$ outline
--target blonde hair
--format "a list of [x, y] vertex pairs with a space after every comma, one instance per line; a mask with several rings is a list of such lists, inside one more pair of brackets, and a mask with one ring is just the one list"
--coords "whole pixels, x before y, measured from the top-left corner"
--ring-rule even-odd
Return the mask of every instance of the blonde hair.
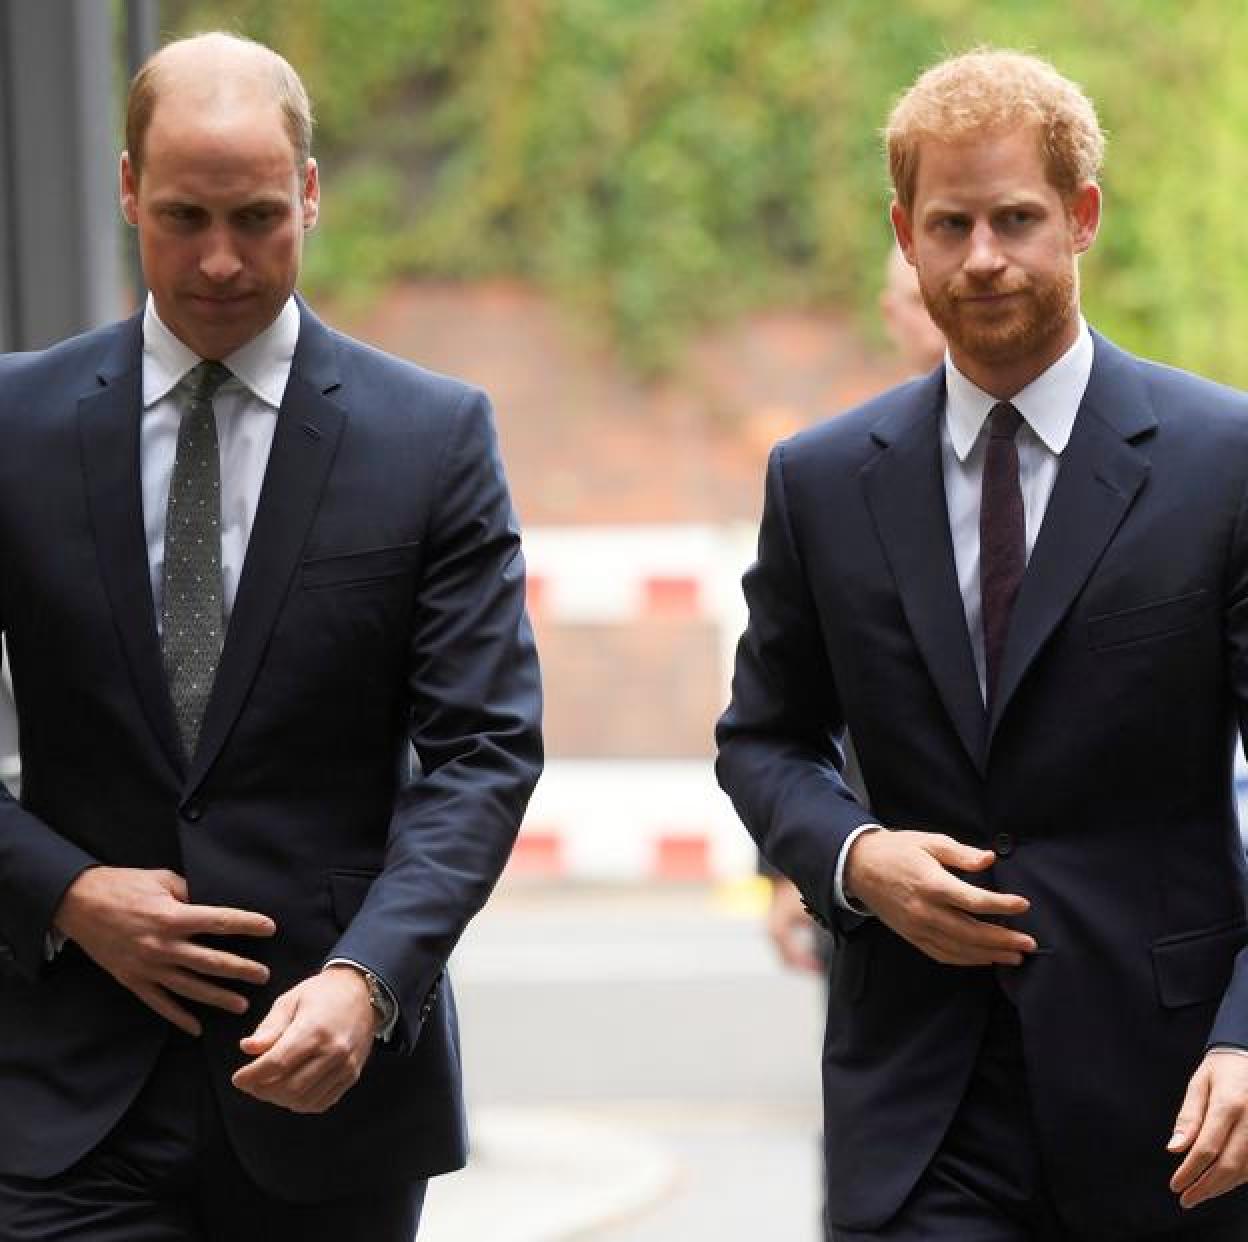
[[958, 142], [1031, 125], [1036, 129], [1050, 182], [1067, 201], [1080, 186], [1098, 178], [1106, 143], [1093, 104], [1078, 85], [1061, 75], [1051, 64], [1035, 56], [1014, 51], [980, 48], [941, 62], [925, 71], [894, 106], [884, 131], [891, 180], [899, 204], [908, 212], [912, 206], [917, 182], [920, 146], [923, 139]]
[[297, 169], [303, 170], [311, 154], [313, 119], [309, 97], [299, 76], [286, 59], [267, 46], [245, 37], [226, 32], [215, 31], [191, 36], [171, 42], [152, 55], [137, 72], [130, 85], [126, 104], [125, 140], [136, 181], [141, 173], [144, 141], [164, 85], [165, 63], [171, 49], [181, 49], [192, 43], [210, 40], [235, 46], [232, 50], [247, 50], [266, 65], [271, 75], [274, 99], [282, 111], [284, 123], [294, 151]]

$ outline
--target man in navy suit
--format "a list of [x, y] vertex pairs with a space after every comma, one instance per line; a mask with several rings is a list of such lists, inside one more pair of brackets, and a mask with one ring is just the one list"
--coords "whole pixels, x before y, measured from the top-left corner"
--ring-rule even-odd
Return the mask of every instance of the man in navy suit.
[[465, 1142], [455, 1010], [443, 969], [455, 942], [500, 875], [541, 762], [539, 685], [518, 536], [485, 396], [331, 332], [293, 293], [304, 233], [316, 223], [319, 195], [307, 97], [289, 64], [262, 46], [218, 33], [169, 45], [131, 84], [121, 179], [122, 212], [137, 231], [151, 296], [142, 315], [37, 353], [0, 358], [0, 607], [21, 731], [23, 800], [0, 795], [0, 1237], [130, 1242], [279, 1238], [408, 1242], [416, 1229], [427, 1176], [462, 1165]]
[[[1245, 870], [1231, 790], [1232, 745], [1248, 720], [1248, 401], [1240, 394], [1130, 356], [1088, 329], [1079, 312], [1078, 260], [1099, 231], [1102, 135], [1088, 98], [1042, 60], [985, 50], [949, 60], [923, 75], [897, 105], [887, 129], [895, 233], [949, 346], [944, 367], [777, 446], [770, 461], [757, 561], [744, 580], [751, 618], [738, 650], [732, 702], [718, 724], [719, 777], [760, 846], [836, 937], [824, 1056], [829, 1221], [837, 1242], [1063, 1242], [1150, 1238], [1202, 1242], [1245, 1237], [1248, 1217], [1248, 974]], [[849, 726], [873, 805], [865, 811], [843, 781], [839, 739]]]

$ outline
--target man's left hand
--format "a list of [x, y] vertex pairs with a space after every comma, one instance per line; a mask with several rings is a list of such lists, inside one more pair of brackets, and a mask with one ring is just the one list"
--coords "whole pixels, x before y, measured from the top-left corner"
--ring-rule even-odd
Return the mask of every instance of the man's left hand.
[[1175, 1153], [1186, 1152], [1186, 1156], [1170, 1181], [1170, 1188], [1180, 1196], [1180, 1204], [1186, 1209], [1229, 1191], [1248, 1180], [1248, 1057], [1232, 1050], [1211, 1049], [1191, 1079], [1167, 1150]]
[[232, 1080], [237, 1088], [255, 1098], [300, 1113], [322, 1113], [334, 1105], [357, 1081], [371, 1052], [376, 1031], [376, 1014], [369, 1002], [368, 985], [362, 974], [349, 966], [331, 966], [279, 996], [257, 1029], [239, 1043], [244, 1053], [256, 1058], [236, 1072]]

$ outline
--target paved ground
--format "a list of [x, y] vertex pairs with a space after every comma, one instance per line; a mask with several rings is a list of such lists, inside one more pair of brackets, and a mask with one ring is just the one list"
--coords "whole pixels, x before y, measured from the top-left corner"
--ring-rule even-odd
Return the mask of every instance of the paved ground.
[[455, 978], [464, 1032], [475, 1149], [468, 1171], [433, 1184], [421, 1242], [734, 1242], [766, 1238], [814, 1242], [817, 1207], [817, 1059], [820, 999], [817, 984], [782, 972], [761, 935], [756, 903], [706, 890], [513, 890], [502, 894], [473, 928], [457, 956]]

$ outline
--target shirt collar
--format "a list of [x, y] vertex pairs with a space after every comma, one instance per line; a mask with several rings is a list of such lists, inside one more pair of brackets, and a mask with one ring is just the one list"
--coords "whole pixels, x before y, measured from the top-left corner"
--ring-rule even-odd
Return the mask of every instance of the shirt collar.
[[[1058, 456], [1069, 442], [1077, 412], [1087, 387], [1093, 362], [1094, 346], [1088, 326], [1081, 315], [1077, 339], [1061, 358], [1011, 398], [1027, 425], [1051, 453]], [[997, 399], [981, 389], [960, 372], [946, 352], [946, 423], [954, 451], [960, 461], [965, 461], [976, 441]]]
[[[287, 383], [300, 327], [300, 312], [293, 296], [288, 299], [271, 325], [245, 345], [221, 361], [251, 394], [274, 409], [279, 408]], [[149, 293], [145, 308], [143, 324], [143, 400], [145, 409], [165, 398], [202, 360], [162, 322]]]

